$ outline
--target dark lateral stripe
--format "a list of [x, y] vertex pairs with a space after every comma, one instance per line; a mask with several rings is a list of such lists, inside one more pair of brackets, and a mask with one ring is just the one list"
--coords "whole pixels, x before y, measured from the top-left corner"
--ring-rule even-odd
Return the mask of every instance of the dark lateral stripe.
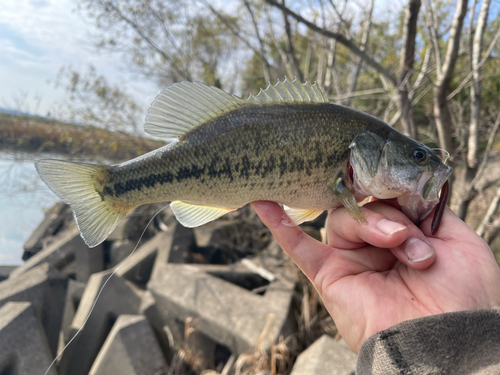
[[[172, 183], [174, 178], [173, 173], [169, 172], [158, 174], [153, 174], [135, 179], [128, 180], [124, 183], [120, 182], [114, 184], [113, 186], [114, 196], [119, 196], [131, 191], [136, 190], [140, 190], [143, 188], [150, 188], [154, 186], [159, 183], [161, 184]], [[106, 187], [104, 192], [110, 188]]]
[[[223, 158], [215, 155], [210, 162], [200, 166], [195, 164], [179, 168], [176, 173], [168, 172], [153, 174], [134, 179], [130, 179], [123, 182], [117, 182], [110, 186], [105, 187], [103, 193], [109, 195], [117, 197], [132, 191], [155, 187], [156, 184], [165, 184], [193, 179], [196, 180], [204, 176], [214, 179], [219, 178], [228, 178], [231, 183], [236, 178], [247, 180], [252, 176], [258, 176], [264, 179], [274, 172], [278, 173], [281, 179], [286, 173], [303, 172], [307, 175], [311, 175], [313, 170], [322, 167], [326, 168], [337, 161], [335, 155], [325, 156], [319, 149], [310, 157], [305, 159], [300, 157], [295, 156], [287, 157], [283, 155], [276, 157], [272, 154], [266, 159], [252, 162], [247, 155], [243, 155], [240, 160], [233, 160], [236, 163], [232, 164], [232, 158], [227, 157]], [[291, 182], [286, 181], [288, 185]]]
[[232, 183], [234, 179], [232, 171], [231, 162], [229, 158], [222, 159], [219, 157], [214, 157], [209, 165], [200, 166], [193, 164], [189, 167], [181, 167], [174, 176], [174, 173], [168, 172], [157, 174], [153, 174], [135, 179], [130, 179], [125, 182], [120, 182], [114, 183], [113, 188], [106, 187], [104, 192], [109, 195], [118, 196], [122, 195], [131, 191], [140, 190], [144, 188], [151, 188], [158, 184], [164, 184], [173, 183], [175, 181], [179, 182], [190, 179], [198, 179], [205, 174], [211, 178], [219, 178], [225, 176], [229, 178]]

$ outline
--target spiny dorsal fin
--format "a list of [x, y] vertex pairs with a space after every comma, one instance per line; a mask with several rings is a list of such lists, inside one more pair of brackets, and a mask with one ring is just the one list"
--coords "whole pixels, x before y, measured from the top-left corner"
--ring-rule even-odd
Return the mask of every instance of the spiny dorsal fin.
[[321, 103], [328, 103], [328, 99], [322, 88], [321, 90], [315, 82], [312, 86], [307, 80], [303, 85], [297, 78], [290, 82], [285, 76], [284, 82], [278, 81], [275, 86], [270, 83], [264, 91], [262, 88], [257, 96], [250, 95], [246, 102], [257, 104], [274, 103], [310, 102]]
[[206, 85], [200, 82], [181, 82], [173, 85], [162, 91], [156, 98], [149, 109], [145, 125], [145, 131], [152, 135], [167, 138], [176, 138], [183, 135], [193, 128], [248, 103], [243, 100], [229, 94], [217, 88]]

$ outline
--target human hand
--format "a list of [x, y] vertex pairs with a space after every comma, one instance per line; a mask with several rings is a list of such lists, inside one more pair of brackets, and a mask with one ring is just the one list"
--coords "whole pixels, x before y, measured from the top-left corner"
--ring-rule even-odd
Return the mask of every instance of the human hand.
[[350, 216], [343, 207], [330, 212], [327, 223], [328, 246], [308, 236], [298, 227], [290, 227], [282, 224], [284, 212], [278, 204], [271, 202], [253, 202], [253, 207], [285, 251], [311, 281], [321, 296], [339, 331], [350, 347], [357, 353], [368, 337], [403, 321], [447, 312], [489, 308], [500, 305], [500, 270], [488, 245], [447, 207], [438, 231], [434, 237], [431, 233], [432, 212], [418, 228], [397, 207], [396, 201], [377, 201], [366, 204], [361, 208], [368, 222], [366, 226], [360, 224]]

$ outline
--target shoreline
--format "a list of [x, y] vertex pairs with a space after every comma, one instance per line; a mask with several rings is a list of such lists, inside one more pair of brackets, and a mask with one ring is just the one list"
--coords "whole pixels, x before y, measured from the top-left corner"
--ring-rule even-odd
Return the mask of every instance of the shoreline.
[[70, 124], [55, 120], [5, 114], [0, 114], [0, 151], [16, 151], [28, 153], [55, 153], [66, 156], [81, 158], [96, 157], [114, 162], [128, 160], [163, 146], [166, 142], [141, 137], [118, 131], [112, 131], [87, 125]]

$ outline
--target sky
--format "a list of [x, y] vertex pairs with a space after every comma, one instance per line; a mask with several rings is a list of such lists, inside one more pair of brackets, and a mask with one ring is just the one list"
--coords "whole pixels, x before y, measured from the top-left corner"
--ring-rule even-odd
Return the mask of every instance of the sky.
[[[100, 51], [94, 46], [95, 36], [98, 32], [92, 20], [85, 17], [85, 11], [78, 10], [76, 0], [2, 0], [0, 10], [0, 107], [19, 110], [43, 116], [49, 114], [61, 120], [60, 104], [65, 103], [65, 91], [61, 88], [56, 88], [54, 83], [61, 67], [70, 65], [78, 71], [85, 72], [90, 64], [95, 66], [97, 74], [105, 76], [110, 83], [120, 83], [126, 91], [133, 94], [137, 103], [144, 108], [144, 113], [161, 89], [152, 82], [148, 82], [134, 74], [127, 72], [125, 64], [119, 54], [112, 54]], [[400, 7], [404, 0], [378, 0]], [[213, 0], [216, 4], [220, 0]]]
[[[136, 94], [138, 104], [147, 109], [159, 90], [153, 83], [141, 81], [138, 77], [127, 72], [119, 56], [100, 52], [93, 46], [93, 36], [97, 31], [91, 20], [86, 19], [78, 9], [74, 0], [2, 0], [0, 11], [0, 107], [18, 109], [43, 116], [57, 113], [58, 103], [65, 102], [65, 93], [63, 89], [54, 87], [54, 82], [61, 66], [70, 65], [82, 72], [86, 71], [89, 64], [95, 65], [98, 74], [103, 75], [112, 83], [120, 83]], [[21, 100], [26, 95], [26, 101]]]
[[[125, 85], [127, 90], [134, 93], [137, 103], [143, 106], [145, 112], [160, 90], [157, 86], [152, 83], [143, 81], [135, 75], [127, 72], [119, 56], [99, 52], [92, 44], [96, 30], [93, 24], [77, 11], [76, 2], [72, 0], [0, 0], [0, 107], [19, 110], [43, 116], [49, 114], [58, 117], [58, 104], [65, 101], [65, 91], [61, 88], [54, 88], [54, 82], [61, 67], [65, 65], [71, 65], [80, 72], [85, 72], [89, 64], [94, 65], [98, 74], [105, 76], [110, 83]], [[0, 264], [21, 264], [22, 245], [32, 231], [43, 218], [43, 209], [49, 208], [57, 201], [57, 197], [48, 190], [38, 178], [32, 160], [12, 160], [17, 157], [0, 152], [0, 224]], [[26, 95], [26, 101], [21, 100]]]

